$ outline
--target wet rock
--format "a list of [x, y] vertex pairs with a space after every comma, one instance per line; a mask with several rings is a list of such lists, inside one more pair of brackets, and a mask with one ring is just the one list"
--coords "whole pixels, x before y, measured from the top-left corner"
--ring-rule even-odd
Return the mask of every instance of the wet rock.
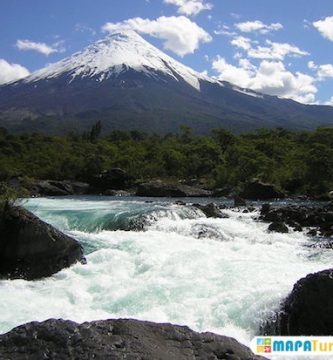
[[319, 232], [321, 236], [328, 237], [333, 237], [333, 212], [330, 204], [323, 206], [303, 206], [289, 205], [280, 207], [265, 209], [261, 209], [260, 219], [267, 222], [283, 222], [292, 227], [298, 231], [302, 231], [303, 227], [312, 228], [307, 235], [316, 236]]
[[272, 335], [294, 335], [333, 336], [333, 268], [316, 273], [307, 275], [306, 277], [299, 280], [294, 286], [292, 291], [284, 302], [279, 313], [278, 313], [274, 322], [268, 322], [264, 327], [263, 332]]
[[265, 200], [270, 199], [285, 198], [285, 194], [280, 191], [272, 184], [267, 184], [262, 182], [258, 180], [254, 180], [244, 185], [244, 189], [243, 190], [240, 194], [241, 197], [245, 199], [258, 200]]
[[186, 204], [186, 203], [180, 200], [178, 200], [173, 203], [176, 205], [185, 206]]
[[15, 328], [8, 333], [0, 336], [0, 358], [14, 360], [35, 360], [39, 359], [68, 360], [78, 359], [83, 360], [103, 360], [107, 359], [118, 360], [128, 359], [135, 360], [191, 360], [195, 359], [206, 360], [216, 360], [220, 359], [231, 360], [258, 360], [264, 358], [254, 355], [249, 349], [232, 338], [211, 333], [198, 333], [191, 330], [187, 327], [168, 324], [159, 324], [134, 320], [104, 320], [80, 324], [70, 321], [50, 319], [41, 323], [33, 322]]
[[197, 208], [203, 212], [207, 218], [226, 218], [230, 217], [226, 214], [222, 213], [220, 209], [217, 205], [213, 203], [210, 203], [206, 205], [200, 204], [193, 204], [193, 206]]
[[156, 216], [152, 215], [143, 214], [136, 217], [130, 220], [126, 227], [120, 229], [120, 230], [131, 231], [146, 231], [147, 228], [158, 220]]
[[152, 197], [208, 197], [212, 195], [212, 192], [204, 189], [180, 184], [167, 184], [159, 180], [155, 180], [139, 185], [136, 194], [137, 196]]
[[269, 225], [268, 230], [271, 232], [288, 233], [289, 231], [288, 227], [282, 222], [274, 222]]
[[263, 215], [263, 216], [268, 214], [269, 213], [271, 209], [271, 205], [268, 203], [264, 203], [266, 204], [263, 204], [260, 211], [261, 215]]
[[6, 205], [1, 215], [0, 222], [0, 231], [1, 235], [0, 244], [0, 277], [9, 279], [20, 278], [31, 280], [37, 279], [49, 276], [73, 264], [78, 261], [84, 262], [83, 251], [81, 245], [74, 239], [62, 233], [50, 225], [44, 222], [34, 215], [25, 209], [11, 205]]
[[239, 196], [237, 195], [235, 195], [234, 198], [234, 207], [242, 207], [247, 206], [247, 204], [245, 200]]

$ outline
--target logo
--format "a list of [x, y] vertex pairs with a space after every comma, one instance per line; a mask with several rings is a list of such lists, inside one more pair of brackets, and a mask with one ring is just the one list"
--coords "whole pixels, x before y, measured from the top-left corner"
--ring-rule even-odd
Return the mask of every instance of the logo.
[[333, 337], [328, 337], [298, 336], [300, 337], [292, 336], [287, 337], [285, 336], [267, 336], [263, 337], [255, 337], [251, 342], [251, 349], [255, 354], [267, 356], [272, 355], [328, 355], [333, 357]]

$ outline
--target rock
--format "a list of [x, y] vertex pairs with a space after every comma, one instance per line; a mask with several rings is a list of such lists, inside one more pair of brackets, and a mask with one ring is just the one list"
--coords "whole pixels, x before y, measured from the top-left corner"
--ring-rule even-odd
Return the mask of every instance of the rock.
[[129, 188], [132, 185], [133, 179], [127, 172], [122, 169], [118, 168], [113, 168], [103, 172], [93, 177], [91, 181], [91, 185], [94, 189], [102, 191], [111, 189], [116, 190], [121, 190]]
[[269, 225], [268, 230], [271, 232], [288, 233], [289, 231], [288, 227], [282, 222], [274, 222]]
[[215, 204], [214, 203], [210, 203], [206, 205], [200, 204], [195, 204], [191, 205], [199, 209], [204, 213], [207, 218], [228, 218], [229, 216], [221, 212], [220, 208]]
[[245, 199], [258, 200], [263, 200], [281, 198], [285, 198], [285, 194], [277, 190], [275, 186], [271, 184], [267, 184], [262, 182], [258, 180], [254, 180], [244, 185], [244, 189], [243, 190], [240, 194], [241, 197]]
[[51, 319], [40, 323], [33, 322], [15, 328], [6, 334], [0, 336], [0, 358], [14, 360], [37, 360], [41, 359], [64, 360], [72, 360], [76, 359], [85, 360], [95, 359], [100, 360], [110, 359], [115, 360], [191, 360], [195, 359], [206, 360], [224, 359], [229, 360], [248, 360], [265, 359], [253, 354], [249, 349], [232, 338], [211, 333], [198, 333], [191, 330], [187, 327], [168, 324], [159, 324], [128, 319], [94, 321], [80, 324], [70, 321]]
[[89, 184], [81, 182], [75, 182], [64, 180], [65, 181], [47, 180], [41, 180], [43, 181], [38, 181], [32, 186], [33, 192], [38, 194], [42, 196], [59, 196], [76, 195], [80, 195], [87, 194], [89, 190]]
[[34, 215], [25, 209], [11, 205], [6, 205], [0, 219], [0, 231], [1, 235], [0, 246], [0, 276], [4, 278], [20, 278], [32, 280], [50, 276], [64, 268], [68, 267], [78, 261], [84, 262], [83, 251], [81, 245], [74, 239], [62, 233], [50, 225], [44, 222]]
[[282, 335], [286, 336], [290, 335], [295, 336], [299, 335], [328, 336], [333, 336], [333, 269], [331, 269], [308, 275], [304, 278], [300, 279], [294, 286], [292, 291], [284, 302], [275, 322], [269, 322], [264, 328], [264, 332], [270, 335]]
[[220, 188], [214, 189], [212, 196], [213, 197], [226, 197], [230, 195], [232, 193], [233, 189], [229, 187], [222, 187], [224, 188]]
[[297, 231], [302, 231], [302, 227], [313, 228], [308, 233], [309, 235], [314, 236], [318, 233], [325, 237], [333, 237], [333, 212], [331, 206], [329, 205], [319, 207], [313, 206], [304, 206], [288, 205], [283, 207], [271, 208], [266, 208], [262, 207], [260, 219], [267, 222], [283, 222], [292, 227]]
[[261, 215], [267, 215], [271, 209], [271, 205], [268, 203], [264, 203], [266, 204], [263, 204], [260, 211]]
[[213, 192], [199, 188], [186, 185], [178, 184], [166, 184], [159, 180], [155, 180], [139, 185], [136, 194], [137, 196], [150, 197], [208, 197], [212, 195]]
[[234, 207], [242, 207], [247, 206], [247, 205], [246, 201], [239, 196], [237, 195], [235, 195], [234, 198]]
[[186, 204], [184, 201], [178, 200], [173, 203], [176, 205], [185, 206]]
[[107, 190], [103, 192], [103, 195], [110, 196], [126, 197], [131, 196], [134, 194], [128, 191], [120, 190]]

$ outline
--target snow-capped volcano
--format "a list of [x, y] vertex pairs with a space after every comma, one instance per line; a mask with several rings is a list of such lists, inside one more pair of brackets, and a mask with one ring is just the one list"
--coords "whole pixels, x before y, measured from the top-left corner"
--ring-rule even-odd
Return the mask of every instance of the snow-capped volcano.
[[189, 125], [196, 133], [208, 133], [214, 128], [223, 127], [236, 132], [243, 132], [259, 128], [283, 127], [302, 130], [315, 128], [321, 125], [333, 125], [333, 108], [322, 106], [307, 106], [290, 100], [259, 94], [247, 89], [242, 89], [225, 82], [218, 81], [195, 71], [175, 60], [149, 43], [133, 31], [121, 31], [112, 34], [65, 59], [39, 70], [22, 80], [0, 86], [0, 126], [19, 132], [31, 132], [62, 133], [70, 131], [81, 132], [90, 128], [97, 121], [101, 121], [103, 130], [107, 132], [114, 129], [127, 130], [139, 130], [162, 133], [179, 131], [180, 125]]
[[64, 74], [69, 74], [72, 80], [77, 77], [88, 78], [93, 78], [97, 81], [102, 81], [112, 77], [116, 77], [130, 69], [143, 73], [148, 76], [154, 78], [158, 77], [158, 73], [162, 73], [171, 77], [177, 81], [181, 78], [195, 89], [200, 90], [200, 80], [215, 82], [214, 80], [195, 71], [185, 66], [167, 55], [153, 46], [132, 30], [126, 30], [119, 32], [115, 32], [104, 39], [96, 42], [80, 52], [76, 53], [70, 57], [51, 65], [36, 72], [24, 80], [24, 82], [33, 82], [44, 79], [56, 78]]

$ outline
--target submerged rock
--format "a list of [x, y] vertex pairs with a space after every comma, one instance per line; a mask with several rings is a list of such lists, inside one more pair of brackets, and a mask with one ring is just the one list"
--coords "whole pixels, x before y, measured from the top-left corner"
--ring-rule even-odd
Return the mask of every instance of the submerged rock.
[[304, 278], [300, 279], [294, 286], [292, 291], [282, 305], [281, 311], [277, 315], [277, 319], [266, 324], [263, 332], [269, 335], [312, 335], [333, 336], [333, 269], [331, 269], [308, 275]]
[[78, 261], [84, 262], [83, 251], [81, 245], [74, 239], [62, 233], [50, 225], [44, 222], [30, 212], [23, 208], [10, 205], [6, 205], [1, 215], [0, 222], [0, 231], [1, 235], [0, 244], [0, 276], [6, 278], [21, 278], [29, 280], [37, 279], [49, 276], [73, 264]]
[[74, 359], [87, 360], [93, 359], [100, 360], [110, 359], [115, 360], [129, 359], [134, 360], [191, 360], [195, 359], [206, 360], [216, 360], [220, 359], [233, 360], [248, 360], [265, 359], [253, 354], [249, 349], [232, 338], [211, 333], [198, 333], [191, 330], [187, 327], [168, 324], [159, 324], [134, 320], [103, 320], [80, 324], [70, 321], [50, 319], [41, 323], [33, 322], [15, 328], [8, 333], [0, 336], [0, 359], [23, 360], [50, 359], [55, 360], [70, 360]]
[[254, 180], [244, 185], [244, 189], [243, 190], [240, 194], [241, 197], [245, 199], [256, 200], [264, 200], [281, 198], [285, 198], [285, 194], [280, 191], [272, 184], [267, 184], [262, 182], [258, 180]]
[[155, 180], [139, 185], [136, 194], [137, 196], [152, 197], [207, 197], [212, 196], [212, 192], [204, 189], [180, 184], [167, 184], [159, 180]]

